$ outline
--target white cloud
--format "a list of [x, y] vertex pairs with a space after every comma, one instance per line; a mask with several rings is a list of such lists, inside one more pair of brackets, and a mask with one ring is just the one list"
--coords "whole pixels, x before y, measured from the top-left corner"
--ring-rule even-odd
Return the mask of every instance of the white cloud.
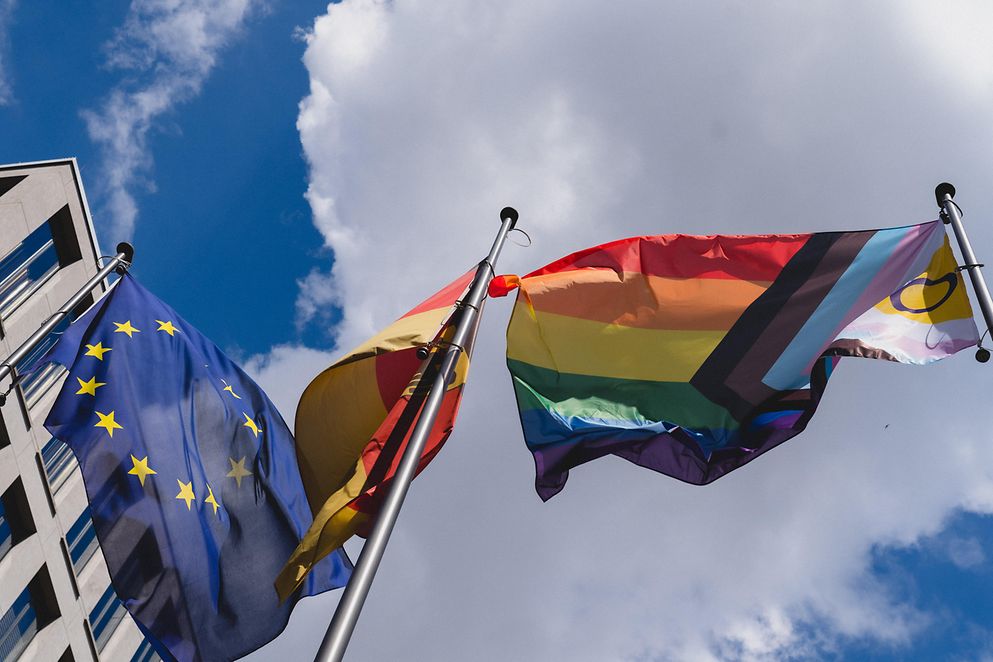
[[[951, 50], [934, 34], [925, 3], [720, 4], [635, 2], [624, 3], [433, 0], [346, 0], [315, 21], [304, 60], [312, 81], [297, 122], [311, 170], [308, 199], [336, 262], [330, 277], [311, 276], [344, 312], [339, 346], [347, 348], [485, 255], [503, 205], [517, 206], [534, 248], [507, 248], [499, 270], [522, 272], [581, 247], [633, 234], [794, 232], [898, 225], [934, 218], [933, 185], [954, 181], [968, 221], [993, 215], [985, 178], [990, 169], [993, 41], [970, 38]], [[975, 411], [984, 411], [987, 371], [965, 355], [926, 369], [855, 360], [844, 361], [807, 433], [705, 489], [685, 485], [611, 458], [576, 469], [564, 493], [542, 505], [532, 491], [533, 466], [523, 445], [501, 352], [509, 301], [489, 305], [462, 414], [449, 446], [415, 484], [350, 647], [350, 659], [605, 660], [810, 658], [856, 638], [899, 649], [928, 627], [930, 617], [897, 600], [871, 573], [872, 550], [911, 545], [938, 534], [955, 511], [993, 512], [993, 446]], [[258, 655], [260, 660], [315, 651], [337, 595], [301, 602], [287, 634]], [[943, 32], [983, 25], [984, 6], [967, 3], [942, 15]], [[983, 222], [970, 224], [975, 246], [993, 247], [993, 228]], [[317, 300], [305, 286], [301, 310]]]
[[953, 537], [943, 541], [944, 545], [944, 550], [950, 561], [960, 568], [965, 569], [974, 568], [980, 566], [986, 562], [986, 555], [980, 542], [974, 538], [968, 538]]
[[214, 66], [221, 51], [240, 31], [246, 19], [261, 0], [132, 0], [127, 16], [106, 46], [108, 67], [122, 73], [122, 79], [111, 91], [99, 109], [82, 112], [90, 138], [100, 146], [102, 155], [101, 189], [106, 199], [105, 207], [110, 217], [110, 237], [131, 238], [138, 211], [134, 196], [136, 188], [155, 189], [151, 175], [152, 157], [147, 148], [147, 138], [156, 121], [178, 105], [196, 96]]
[[300, 291], [296, 301], [296, 326], [300, 329], [316, 320], [321, 320], [328, 324], [339, 305], [339, 291], [335, 283], [334, 278], [318, 269], [313, 269], [306, 277], [296, 281]]
[[242, 363], [242, 367], [263, 389], [269, 395], [292, 429], [296, 402], [316, 371], [327, 366], [337, 357], [331, 353], [294, 345], [284, 345], [273, 348], [268, 354], [252, 356]]
[[9, 30], [17, 0], [0, 0], [0, 106], [10, 104], [13, 99], [9, 70]]

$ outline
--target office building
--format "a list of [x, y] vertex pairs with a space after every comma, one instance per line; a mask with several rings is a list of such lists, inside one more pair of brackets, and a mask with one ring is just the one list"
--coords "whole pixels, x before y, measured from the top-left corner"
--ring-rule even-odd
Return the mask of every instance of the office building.
[[[49, 435], [42, 424], [66, 375], [63, 367], [51, 365], [22, 379], [7, 396], [0, 415], [0, 660], [151, 660], [158, 659], [114, 594], [88, 511], [82, 479], [71, 451]], [[97, 272], [100, 255], [77, 164], [74, 159], [0, 166], [0, 361], [4, 360]], [[21, 365], [25, 365], [54, 343], [68, 321], [63, 322]], [[107, 287], [104, 282], [72, 314], [81, 314]], [[9, 379], [0, 385], [0, 393], [8, 388]]]

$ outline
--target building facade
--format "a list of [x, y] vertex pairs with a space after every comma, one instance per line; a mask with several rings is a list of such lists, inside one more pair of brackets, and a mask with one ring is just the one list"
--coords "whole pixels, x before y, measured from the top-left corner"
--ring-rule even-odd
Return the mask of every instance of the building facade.
[[[0, 660], [129, 660], [145, 662], [158, 659], [115, 595], [93, 530], [81, 476], [71, 450], [49, 435], [42, 424], [66, 375], [63, 367], [50, 365], [21, 380], [8, 394], [0, 410]], [[6, 358], [72, 296], [97, 271], [100, 254], [76, 162], [67, 160], [0, 166], [0, 362]], [[68, 320], [20, 364], [24, 366], [54, 343]], [[72, 314], [78, 316], [107, 289], [104, 282]], [[0, 394], [11, 385], [7, 379], [0, 386]]]

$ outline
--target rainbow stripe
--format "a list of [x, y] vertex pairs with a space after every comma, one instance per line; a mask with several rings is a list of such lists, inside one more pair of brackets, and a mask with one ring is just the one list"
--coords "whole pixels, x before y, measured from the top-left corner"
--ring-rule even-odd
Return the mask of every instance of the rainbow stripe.
[[[571, 468], [609, 453], [691, 483], [707, 484], [802, 431], [813, 413], [831, 371], [840, 356], [861, 356], [924, 364], [976, 344], [978, 336], [965, 290], [939, 222], [891, 229], [791, 235], [731, 236], [664, 235], [625, 239], [575, 253], [519, 279], [519, 292], [508, 330], [508, 359], [527, 445], [535, 457], [537, 493], [546, 500], [563, 488]], [[516, 285], [511, 276], [496, 288], [495, 295]]]
[[[401, 318], [322, 372], [309, 385], [299, 401], [296, 418], [296, 444], [300, 471], [314, 521], [276, 580], [276, 588], [283, 600], [299, 587], [312, 567], [354, 535], [364, 535], [381, 504], [386, 485], [392, 481], [412, 430], [411, 420], [418, 414], [444, 354], [446, 337], [454, 330], [453, 308], [472, 280], [474, 272], [470, 271], [405, 314]], [[468, 346], [456, 366], [456, 375], [444, 396], [439, 414], [417, 468], [418, 473], [433, 459], [449, 436], [455, 421], [472, 349]], [[431, 344], [430, 354], [426, 362], [416, 357], [416, 349]]]

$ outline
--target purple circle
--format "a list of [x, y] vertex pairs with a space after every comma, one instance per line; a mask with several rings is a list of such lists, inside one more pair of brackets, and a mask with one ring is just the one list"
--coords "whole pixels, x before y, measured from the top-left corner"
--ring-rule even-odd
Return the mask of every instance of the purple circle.
[[[921, 277], [911, 280], [895, 292], [890, 295], [890, 301], [894, 308], [899, 311], [914, 314], [929, 312], [935, 310], [947, 301], [957, 287], [958, 281], [956, 274], [951, 272], [937, 279], [932, 280], [925, 277]], [[901, 298], [902, 292], [906, 289], [914, 285], [933, 286], [943, 282], [948, 283], [948, 289], [939, 301], [933, 305], [928, 307], [917, 309], [908, 307], [902, 303]]]

